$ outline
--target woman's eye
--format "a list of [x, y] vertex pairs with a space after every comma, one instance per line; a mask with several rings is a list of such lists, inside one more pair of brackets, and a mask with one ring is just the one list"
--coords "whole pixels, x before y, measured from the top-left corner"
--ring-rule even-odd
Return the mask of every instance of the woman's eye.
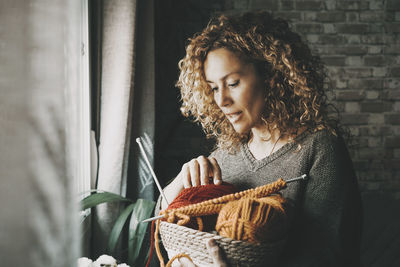
[[235, 87], [239, 85], [239, 80], [232, 83], [229, 83], [228, 86], [231, 87]]

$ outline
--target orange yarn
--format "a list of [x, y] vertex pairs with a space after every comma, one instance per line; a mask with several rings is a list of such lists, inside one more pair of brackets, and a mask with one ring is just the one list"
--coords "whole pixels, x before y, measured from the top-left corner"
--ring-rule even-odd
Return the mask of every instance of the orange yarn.
[[[215, 228], [220, 236], [232, 238], [232, 239], [245, 241], [253, 243], [259, 243], [269, 241], [273, 241], [276, 237], [281, 238], [285, 229], [282, 218], [286, 215], [282, 205], [285, 203], [284, 198], [279, 195], [273, 195], [263, 198], [244, 198], [227, 203], [220, 211]], [[280, 224], [273, 223], [278, 220]]]

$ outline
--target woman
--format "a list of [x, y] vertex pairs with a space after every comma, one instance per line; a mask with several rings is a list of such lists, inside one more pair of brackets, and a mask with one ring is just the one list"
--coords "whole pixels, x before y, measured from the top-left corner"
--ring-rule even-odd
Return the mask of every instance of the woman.
[[[186, 56], [178, 63], [181, 71], [178, 83], [182, 96], [182, 113], [200, 123], [208, 136], [216, 139], [218, 148], [208, 157], [200, 156], [183, 165], [181, 172], [164, 190], [166, 196], [171, 202], [184, 188], [211, 183], [219, 184], [223, 180], [245, 189], [267, 184], [279, 178], [287, 179], [307, 174], [308, 181], [292, 183], [282, 192], [291, 205], [289, 238], [278, 266], [359, 266], [360, 212], [360, 199], [355, 175], [349, 155], [341, 135], [341, 130], [336, 120], [328, 116], [328, 106], [323, 88], [325, 78], [322, 65], [317, 57], [312, 56], [309, 49], [297, 34], [290, 31], [287, 22], [265, 13], [249, 13], [238, 16], [222, 16], [212, 21], [202, 32], [191, 39], [186, 49]], [[225, 264], [214, 242], [208, 245], [218, 266]], [[162, 209], [167, 208], [163, 200]]]

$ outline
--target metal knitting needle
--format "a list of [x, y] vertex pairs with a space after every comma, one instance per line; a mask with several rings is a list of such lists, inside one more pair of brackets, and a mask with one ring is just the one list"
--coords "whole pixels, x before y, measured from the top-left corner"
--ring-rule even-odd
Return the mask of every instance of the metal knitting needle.
[[149, 222], [159, 219], [166, 217], [164, 215], [160, 215], [158, 216], [152, 217], [141, 221], [142, 223]]
[[306, 180], [307, 179], [307, 175], [305, 174], [302, 175], [298, 177], [293, 178], [286, 180], [286, 183], [290, 183], [296, 181], [302, 180]]
[[[294, 178], [289, 179], [284, 182], [289, 183], [297, 181], [305, 180], [307, 179], [307, 175], [305, 174], [302, 175]], [[152, 217], [144, 220], [140, 222], [148, 222], [163, 218], [166, 216], [164, 215], [160, 215], [158, 216]]]
[[141, 139], [139, 136], [137, 139], [136, 137], [136, 142], [137, 142], [142, 153], [144, 157], [146, 163], [156, 184], [160, 193], [164, 199], [168, 206], [170, 204], [165, 196], [160, 184], [150, 163], [148, 159], [147, 155], [142, 145]]

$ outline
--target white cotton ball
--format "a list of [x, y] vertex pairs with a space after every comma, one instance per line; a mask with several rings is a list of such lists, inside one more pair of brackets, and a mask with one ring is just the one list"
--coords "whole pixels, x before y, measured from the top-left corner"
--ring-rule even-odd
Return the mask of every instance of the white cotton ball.
[[120, 265], [119, 263], [117, 267], [130, 267], [130, 266], [124, 263], [121, 263]]
[[92, 267], [92, 260], [88, 258], [84, 257], [82, 257], [78, 259], [78, 267]]
[[95, 267], [116, 267], [117, 265], [117, 261], [112, 256], [106, 255], [102, 255], [94, 262], [93, 262], [92, 266]]

